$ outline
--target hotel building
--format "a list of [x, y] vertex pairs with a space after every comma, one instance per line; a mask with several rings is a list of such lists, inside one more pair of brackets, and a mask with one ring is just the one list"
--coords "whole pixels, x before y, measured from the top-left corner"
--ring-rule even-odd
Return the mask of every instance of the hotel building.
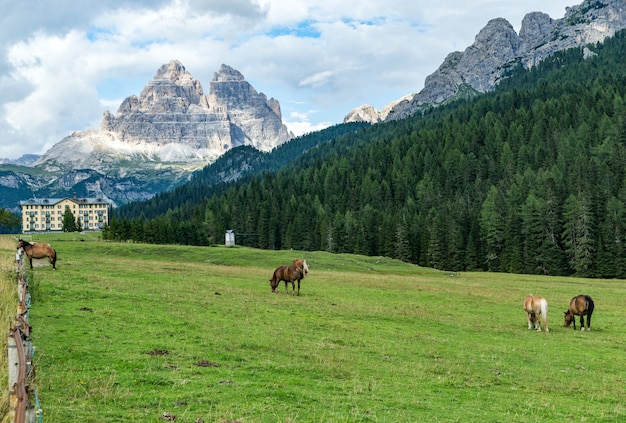
[[55, 198], [31, 199], [24, 201], [20, 201], [22, 229], [22, 233], [51, 232], [59, 232], [63, 231], [63, 218], [66, 210], [70, 209], [75, 219], [79, 220], [84, 231], [102, 231], [103, 227], [109, 223], [110, 201], [102, 198], [73, 198]]

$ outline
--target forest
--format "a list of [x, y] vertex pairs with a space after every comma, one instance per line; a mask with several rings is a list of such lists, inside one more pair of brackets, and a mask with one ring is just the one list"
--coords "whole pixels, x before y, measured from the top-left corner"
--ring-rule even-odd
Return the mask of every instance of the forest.
[[276, 169], [267, 168], [230, 182], [203, 183], [201, 178], [145, 203], [135, 203], [118, 209], [102, 235], [108, 239], [155, 243], [206, 245], [223, 243], [225, 230], [234, 230], [237, 244], [264, 249], [320, 250], [396, 258], [422, 266], [453, 271], [482, 271], [612, 278], [626, 278], [626, 65], [623, 59], [626, 37], [623, 31], [602, 44], [589, 46], [591, 57], [580, 48], [558, 53], [530, 70], [519, 67], [511, 71], [494, 92], [432, 108], [407, 119], [350, 130], [327, 141], [309, 146]]

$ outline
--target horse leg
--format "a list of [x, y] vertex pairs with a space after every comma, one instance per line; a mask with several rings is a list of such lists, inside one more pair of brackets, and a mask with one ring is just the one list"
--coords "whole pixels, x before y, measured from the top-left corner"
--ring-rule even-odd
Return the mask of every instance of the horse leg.
[[528, 328], [529, 330], [533, 328], [534, 325], [533, 322], [532, 314], [528, 312], [526, 312], [527, 316], [528, 324]]
[[587, 331], [590, 331], [590, 324], [591, 318], [591, 314], [588, 314], [587, 317]]
[[534, 313], [533, 316], [535, 327], [535, 328], [537, 331], [541, 331], [540, 321], [540, 317], [538, 313]]
[[298, 290], [297, 295], [300, 296], [300, 279], [297, 280], [298, 284]]
[[585, 330], [584, 323], [584, 315], [581, 315], [580, 317], [580, 321], [581, 331], [584, 331]]
[[32, 258], [33, 257], [29, 257], [30, 268], [31, 270], [33, 269]]

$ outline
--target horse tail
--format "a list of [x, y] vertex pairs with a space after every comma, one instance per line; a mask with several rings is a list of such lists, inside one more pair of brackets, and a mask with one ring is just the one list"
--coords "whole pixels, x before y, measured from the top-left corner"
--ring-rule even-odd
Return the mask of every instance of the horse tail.
[[548, 331], [548, 304], [546, 299], [542, 298], [540, 301], [540, 310], [542, 318], [543, 327], [546, 332]]
[[586, 306], [587, 314], [590, 315], [593, 313], [595, 305], [594, 304], [593, 300], [589, 295], [585, 295]]
[[57, 253], [55, 249], [51, 247], [50, 248], [51, 252], [50, 261], [54, 269], [56, 270]]

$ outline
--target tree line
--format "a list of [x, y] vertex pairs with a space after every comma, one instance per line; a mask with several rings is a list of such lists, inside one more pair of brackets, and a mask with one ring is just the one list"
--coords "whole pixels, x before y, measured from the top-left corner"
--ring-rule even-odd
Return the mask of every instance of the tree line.
[[589, 48], [597, 54], [585, 60], [581, 49], [558, 53], [531, 70], [515, 69], [495, 92], [433, 109], [401, 121], [380, 124], [335, 138], [332, 142], [317, 146], [277, 172], [264, 172], [230, 184], [221, 184], [219, 190], [192, 201], [186, 201], [148, 218], [149, 209], [133, 217], [114, 215], [104, 237], [156, 243], [180, 243], [202, 245], [222, 243], [226, 229], [234, 229], [239, 244], [266, 249], [298, 249], [389, 256], [420, 265], [453, 271], [476, 270], [595, 277], [626, 277], [626, 66], [623, 61], [624, 32], [602, 43]]

